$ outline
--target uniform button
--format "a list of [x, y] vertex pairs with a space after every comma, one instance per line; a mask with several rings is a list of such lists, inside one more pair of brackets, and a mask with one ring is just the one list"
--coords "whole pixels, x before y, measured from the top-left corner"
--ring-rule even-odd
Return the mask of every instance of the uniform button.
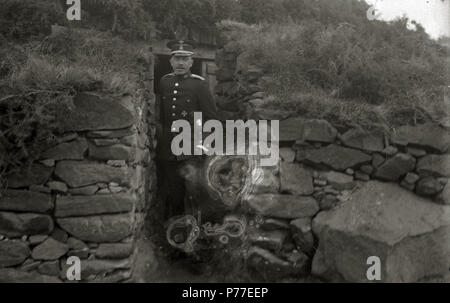
[[176, 101], [176, 98], [173, 98], [173, 101]]
[[171, 105], [173, 106], [171, 107], [175, 109], [177, 107], [175, 105]]
[[174, 90], [174, 94], [177, 94], [177, 90]]
[[172, 116], [175, 116], [175, 113], [172, 113]]
[[179, 83], [175, 83], [175, 86], [178, 87], [179, 85]]
[[187, 98], [186, 102], [190, 102], [189, 98], [188, 100]]

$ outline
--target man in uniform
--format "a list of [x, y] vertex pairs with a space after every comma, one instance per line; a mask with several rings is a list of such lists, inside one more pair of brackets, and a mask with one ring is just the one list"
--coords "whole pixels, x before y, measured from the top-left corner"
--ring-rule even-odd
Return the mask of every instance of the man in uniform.
[[157, 153], [159, 165], [159, 174], [158, 179], [160, 182], [159, 188], [163, 194], [162, 201], [164, 204], [164, 220], [179, 215], [183, 215], [185, 211], [184, 202], [186, 189], [183, 177], [180, 174], [180, 168], [185, 164], [186, 160], [202, 156], [175, 156], [171, 150], [171, 141], [178, 134], [172, 127], [172, 123], [177, 120], [181, 119], [189, 121], [192, 130], [194, 125], [194, 112], [202, 112], [202, 120], [217, 119], [217, 110], [206, 80], [200, 76], [191, 73], [193, 49], [193, 44], [185, 41], [171, 41], [166, 45], [172, 50], [171, 53], [170, 63], [173, 69], [173, 72], [162, 77], [160, 81], [160, 98], [157, 107], [160, 119]]

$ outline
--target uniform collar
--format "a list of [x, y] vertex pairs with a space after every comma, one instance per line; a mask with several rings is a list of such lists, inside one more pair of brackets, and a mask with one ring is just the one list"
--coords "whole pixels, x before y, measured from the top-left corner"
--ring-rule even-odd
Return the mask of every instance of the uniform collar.
[[175, 76], [179, 79], [185, 79], [190, 77], [192, 73], [189, 71], [188, 72], [182, 75], [177, 75]]

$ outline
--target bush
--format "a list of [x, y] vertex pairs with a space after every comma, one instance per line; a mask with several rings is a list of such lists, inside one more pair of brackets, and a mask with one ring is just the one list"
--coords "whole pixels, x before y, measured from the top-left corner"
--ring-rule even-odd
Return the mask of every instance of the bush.
[[232, 43], [237, 44], [237, 49], [241, 53], [239, 59], [249, 64], [259, 66], [271, 80], [264, 84], [266, 92], [291, 104], [296, 95], [308, 94], [332, 97], [336, 102], [348, 100], [366, 104], [383, 105], [385, 118], [389, 124], [408, 123], [421, 118], [415, 115], [409, 117], [395, 114], [395, 106], [406, 105], [415, 113], [418, 109], [431, 119], [440, 119], [445, 115], [443, 97], [449, 73], [449, 66], [445, 64], [449, 57], [449, 52], [428, 37], [419, 25], [417, 31], [406, 30], [406, 20], [402, 19], [389, 24], [384, 22], [364, 23], [355, 26], [351, 24], [325, 25], [319, 21], [298, 23], [291, 21], [284, 24], [263, 24], [251, 26], [228, 21], [219, 23], [218, 28]]

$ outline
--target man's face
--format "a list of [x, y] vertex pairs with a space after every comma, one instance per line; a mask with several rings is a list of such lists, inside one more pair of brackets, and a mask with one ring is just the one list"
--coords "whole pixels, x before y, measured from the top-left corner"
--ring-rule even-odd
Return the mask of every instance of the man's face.
[[178, 75], [182, 75], [188, 73], [191, 67], [192, 67], [193, 61], [191, 57], [189, 56], [172, 56], [170, 60], [171, 65], [175, 74]]

